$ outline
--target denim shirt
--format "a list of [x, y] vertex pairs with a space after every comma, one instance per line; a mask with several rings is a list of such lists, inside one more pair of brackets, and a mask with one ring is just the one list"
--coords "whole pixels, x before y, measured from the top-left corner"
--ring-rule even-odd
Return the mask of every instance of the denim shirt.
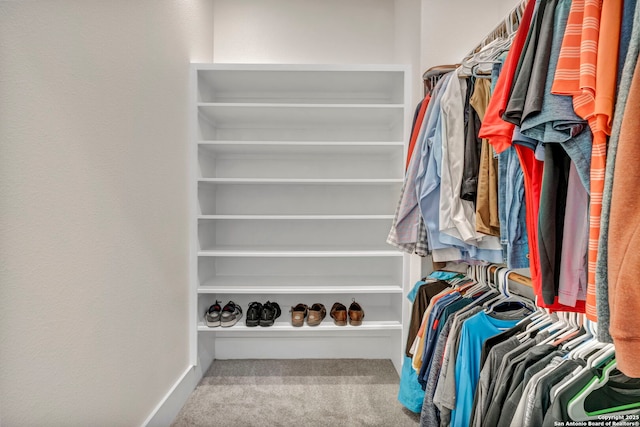
[[502, 197], [498, 197], [501, 228], [501, 237], [506, 245], [506, 255], [508, 268], [529, 268], [529, 262], [528, 256], [529, 250], [526, 223], [526, 210], [524, 196], [524, 175], [515, 149], [511, 147], [499, 154], [498, 160], [499, 164], [499, 192]]

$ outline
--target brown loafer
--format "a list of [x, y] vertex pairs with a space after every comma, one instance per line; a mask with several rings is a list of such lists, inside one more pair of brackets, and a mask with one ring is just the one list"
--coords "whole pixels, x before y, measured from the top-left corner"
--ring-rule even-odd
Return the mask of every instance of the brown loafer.
[[304, 319], [307, 317], [308, 307], [307, 305], [300, 303], [291, 308], [292, 326], [297, 327], [301, 327], [304, 323]]
[[315, 303], [308, 309], [307, 324], [310, 326], [315, 326], [319, 325], [326, 316], [326, 309], [324, 305], [319, 303]]
[[354, 326], [358, 326], [362, 324], [362, 320], [365, 316], [364, 312], [359, 304], [354, 299], [349, 308], [348, 314], [349, 316], [349, 321], [350, 325]]
[[332, 307], [330, 311], [330, 315], [334, 320], [335, 325], [340, 326], [346, 326], [347, 322], [347, 309], [343, 304], [336, 302]]

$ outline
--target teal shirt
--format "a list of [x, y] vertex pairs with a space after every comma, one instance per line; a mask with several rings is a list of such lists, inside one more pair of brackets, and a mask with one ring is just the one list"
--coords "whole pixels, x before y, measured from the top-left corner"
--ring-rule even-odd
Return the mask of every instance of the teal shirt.
[[456, 359], [455, 371], [456, 377], [456, 405], [451, 415], [451, 427], [467, 427], [470, 422], [475, 391], [480, 376], [482, 347], [485, 340], [502, 332], [516, 325], [519, 320], [502, 320], [494, 318], [482, 311], [465, 321], [460, 332], [460, 342]]

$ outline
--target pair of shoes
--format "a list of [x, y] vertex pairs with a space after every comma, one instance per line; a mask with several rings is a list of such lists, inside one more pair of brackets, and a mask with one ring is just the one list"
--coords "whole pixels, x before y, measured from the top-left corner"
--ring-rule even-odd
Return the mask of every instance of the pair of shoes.
[[281, 313], [280, 306], [275, 302], [268, 301], [264, 304], [257, 302], [253, 302], [249, 305], [247, 313], [246, 322], [246, 327], [254, 327], [259, 325], [263, 327], [273, 326], [276, 318], [280, 317]]
[[347, 310], [346, 306], [338, 302], [334, 303], [330, 312], [331, 316], [334, 320], [335, 325], [340, 326], [346, 326], [348, 320], [350, 325], [354, 326], [358, 326], [362, 324], [362, 320], [365, 315], [363, 310], [361, 306], [353, 299], [348, 311]]
[[242, 317], [242, 310], [240, 306], [231, 301], [230, 301], [221, 309], [221, 301], [216, 301], [215, 304], [211, 305], [205, 314], [205, 321], [208, 327], [215, 327], [219, 326], [224, 327], [230, 327], [236, 324]]
[[318, 326], [326, 316], [326, 309], [324, 305], [319, 303], [315, 303], [310, 307], [304, 304], [300, 303], [291, 308], [292, 324], [295, 327], [303, 326], [305, 318], [307, 319], [307, 324], [310, 326]]

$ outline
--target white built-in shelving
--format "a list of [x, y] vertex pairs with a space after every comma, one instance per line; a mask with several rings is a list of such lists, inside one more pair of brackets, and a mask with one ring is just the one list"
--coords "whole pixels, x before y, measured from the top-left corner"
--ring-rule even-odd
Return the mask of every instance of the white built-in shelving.
[[[400, 369], [404, 334], [404, 294], [408, 258], [385, 243], [403, 180], [405, 147], [409, 121], [407, 72], [404, 66], [350, 66], [192, 64], [192, 179], [191, 262], [192, 290], [192, 359], [196, 361], [200, 334], [215, 335], [213, 354], [217, 358], [322, 357], [389, 358]], [[230, 328], [207, 328], [202, 315], [216, 300], [238, 302], [246, 313], [249, 302], [277, 301], [284, 312], [273, 327], [249, 329], [242, 321]], [[289, 308], [298, 303], [323, 303], [329, 311], [335, 301], [348, 305], [355, 299], [366, 312], [362, 326], [336, 327], [329, 315], [319, 327], [291, 327]]]

